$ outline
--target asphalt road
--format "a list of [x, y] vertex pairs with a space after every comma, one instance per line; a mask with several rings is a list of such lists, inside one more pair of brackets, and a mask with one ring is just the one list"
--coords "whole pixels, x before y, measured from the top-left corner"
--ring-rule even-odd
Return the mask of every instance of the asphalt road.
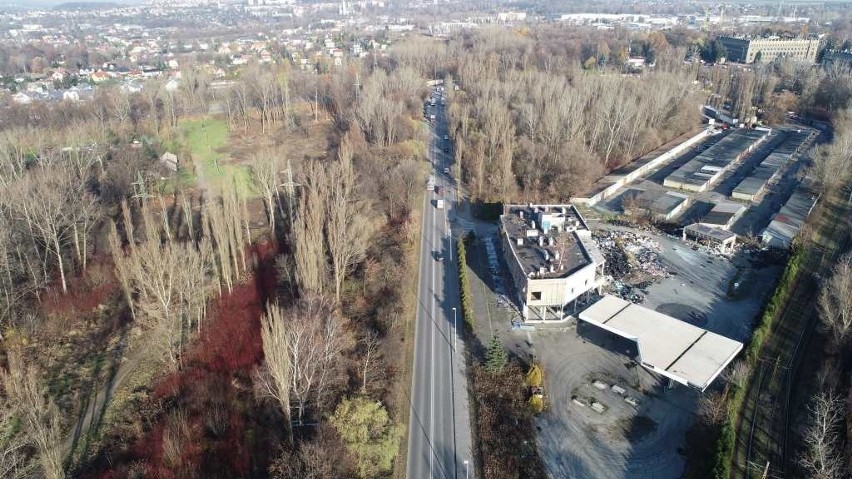
[[[429, 107], [429, 113], [436, 113], [436, 120], [430, 127], [429, 154], [435, 185], [441, 187], [445, 204], [443, 209], [437, 208], [438, 193], [434, 190], [426, 194], [424, 199], [415, 341], [406, 477], [410, 479], [429, 478], [458, 478], [475, 477], [471, 457], [471, 437], [465, 375], [464, 346], [455, 326], [461, 324], [456, 255], [452, 243], [448, 215], [456, 198], [454, 183], [450, 175], [444, 173], [444, 168], [449, 167], [452, 155], [443, 151], [451, 146], [443, 136], [447, 134], [443, 106]], [[444, 256], [442, 260], [437, 259], [439, 253]]]

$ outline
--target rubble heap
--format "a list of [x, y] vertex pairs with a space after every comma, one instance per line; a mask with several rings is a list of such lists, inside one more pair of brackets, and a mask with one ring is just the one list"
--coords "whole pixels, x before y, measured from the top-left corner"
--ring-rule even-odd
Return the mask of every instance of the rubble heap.
[[611, 292], [633, 302], [641, 303], [644, 298], [633, 290], [644, 290], [652, 283], [660, 279], [670, 277], [670, 272], [662, 263], [660, 255], [661, 251], [658, 242], [649, 237], [636, 232], [624, 231], [598, 230], [593, 233], [593, 237], [606, 260], [606, 266], [605, 273], [613, 278], [610, 284]]

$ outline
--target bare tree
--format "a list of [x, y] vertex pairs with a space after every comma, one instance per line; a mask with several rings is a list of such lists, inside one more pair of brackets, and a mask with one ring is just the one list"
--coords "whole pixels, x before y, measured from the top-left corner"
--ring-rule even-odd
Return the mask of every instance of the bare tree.
[[366, 204], [357, 194], [357, 180], [352, 161], [353, 154], [348, 140], [345, 137], [338, 152], [339, 160], [331, 169], [328, 187], [326, 222], [326, 232], [329, 255], [331, 260], [335, 292], [335, 299], [339, 302], [343, 285], [349, 269], [363, 259], [371, 232], [371, 226], [365, 214]]
[[277, 401], [285, 419], [290, 443], [292, 443], [292, 430], [290, 426], [290, 397], [293, 373], [290, 361], [291, 355], [289, 350], [288, 333], [288, 326], [285, 319], [285, 312], [276, 304], [268, 303], [267, 312], [261, 319], [261, 332], [265, 361], [265, 366], [257, 376], [264, 392]]
[[831, 392], [822, 392], [813, 397], [808, 407], [809, 417], [808, 424], [802, 438], [806, 448], [799, 462], [808, 473], [810, 477], [821, 479], [831, 479], [842, 477], [843, 469], [843, 458], [839, 446], [839, 442], [843, 429], [844, 408], [842, 400]]
[[326, 261], [323, 237], [323, 228], [326, 222], [326, 193], [327, 173], [321, 166], [315, 163], [309, 163], [306, 168], [298, 214], [294, 226], [293, 237], [296, 278], [300, 288], [305, 292], [322, 294], [326, 287]]
[[[137, 318], [156, 338], [155, 345], [160, 348], [172, 366], [178, 366], [181, 351], [193, 329], [200, 330], [206, 311], [207, 300], [210, 296], [210, 265], [212, 261], [212, 250], [208, 241], [204, 238], [199, 244], [167, 242], [163, 244], [151, 233], [147, 241], [131, 249], [128, 255], [118, 253], [118, 239], [113, 226], [110, 240], [116, 265], [116, 273], [135, 312]], [[156, 230], [154, 221], [143, 214], [146, 231]]]
[[848, 337], [852, 327], [852, 253], [846, 253], [837, 263], [832, 270], [832, 275], [824, 281], [818, 300], [818, 307], [823, 328], [830, 333], [836, 346], [841, 346]]
[[40, 384], [38, 373], [34, 366], [26, 364], [20, 354], [14, 351], [9, 354], [9, 371], [0, 371], [0, 379], [3, 383], [7, 397], [15, 407], [15, 411], [37, 451], [43, 475], [49, 479], [60, 479], [65, 477], [62, 464], [61, 445], [61, 418], [58, 408], [46, 395], [46, 387]]
[[361, 370], [362, 382], [361, 391], [366, 393], [368, 385], [368, 380], [376, 374], [375, 369], [376, 362], [379, 358], [380, 351], [379, 349], [380, 341], [377, 331], [371, 330], [365, 334], [361, 340], [363, 347], [363, 364]]
[[75, 203], [76, 197], [69, 168], [60, 166], [37, 168], [10, 185], [7, 190], [10, 209], [14, 218], [23, 222], [33, 241], [40, 244], [54, 260], [59, 270], [63, 292], [67, 292], [66, 269], [64, 254], [65, 248], [73, 235], [77, 207]]
[[279, 197], [279, 186], [281, 182], [279, 177], [284, 153], [270, 148], [265, 148], [256, 152], [252, 157], [252, 164], [251, 168], [255, 189], [262, 195], [266, 207], [271, 237], [275, 239], [276, 211], [281, 208], [278, 203]]
[[722, 423], [727, 417], [727, 407], [725, 401], [725, 394], [718, 392], [714, 392], [701, 395], [698, 406], [698, 413], [705, 423], [712, 425], [717, 425]]
[[741, 388], [745, 386], [751, 371], [751, 369], [746, 361], [740, 360], [729, 367], [724, 374], [724, 378], [727, 383], [737, 388]]
[[291, 384], [289, 388], [292, 404], [296, 411], [296, 420], [301, 421], [308, 404], [313, 403], [322, 406], [326, 389], [340, 378], [340, 361], [342, 353], [348, 346], [349, 342], [344, 330], [342, 318], [334, 312], [329, 301], [316, 296], [300, 300], [296, 307], [290, 309], [285, 316], [286, 338], [286, 350], [289, 355], [289, 362], [291, 370]]

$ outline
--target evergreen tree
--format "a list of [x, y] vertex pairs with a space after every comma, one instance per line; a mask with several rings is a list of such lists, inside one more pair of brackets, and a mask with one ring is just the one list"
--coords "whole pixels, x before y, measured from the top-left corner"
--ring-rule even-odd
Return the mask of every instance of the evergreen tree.
[[486, 352], [486, 370], [494, 374], [500, 372], [505, 366], [508, 360], [507, 352], [497, 336], [493, 336]]

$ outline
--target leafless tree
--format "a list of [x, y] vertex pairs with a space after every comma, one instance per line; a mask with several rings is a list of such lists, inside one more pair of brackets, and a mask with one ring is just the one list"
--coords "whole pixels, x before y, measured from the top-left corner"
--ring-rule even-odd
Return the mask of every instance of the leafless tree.
[[286, 351], [289, 356], [291, 374], [289, 390], [292, 401], [292, 406], [296, 411], [296, 419], [301, 421], [308, 404], [313, 403], [322, 406], [326, 389], [340, 378], [340, 361], [342, 353], [348, 346], [349, 342], [343, 326], [343, 319], [332, 309], [330, 301], [314, 296], [300, 300], [298, 305], [288, 310], [284, 316], [284, 328], [286, 332]]
[[361, 341], [363, 348], [363, 364], [361, 370], [362, 382], [361, 391], [366, 393], [369, 379], [376, 375], [375, 366], [380, 354], [380, 341], [377, 331], [371, 330], [365, 333]]
[[848, 253], [840, 258], [833, 268], [831, 277], [824, 280], [818, 300], [818, 307], [823, 328], [831, 334], [836, 346], [842, 345], [852, 330], [852, 253]]
[[352, 161], [353, 153], [350, 145], [345, 137], [338, 152], [338, 162], [331, 167], [327, 189], [326, 235], [334, 282], [335, 299], [339, 302], [343, 284], [350, 268], [363, 259], [371, 233], [371, 225], [366, 216], [367, 204], [358, 196], [356, 175]]
[[[207, 301], [210, 296], [210, 272], [212, 260], [212, 250], [208, 241], [203, 238], [197, 246], [190, 243], [161, 242], [151, 233], [147, 241], [134, 247], [125, 256], [118, 252], [120, 242], [113, 224], [110, 239], [116, 265], [116, 272], [138, 320], [155, 336], [155, 346], [160, 348], [170, 365], [178, 366], [181, 351], [193, 329], [200, 330], [206, 311]], [[157, 230], [153, 221], [144, 215], [146, 232]]]
[[737, 388], [741, 388], [745, 386], [751, 371], [751, 369], [746, 361], [740, 360], [730, 366], [724, 373], [724, 378], [727, 383]]
[[286, 422], [290, 442], [292, 443], [292, 431], [290, 427], [290, 399], [293, 370], [290, 362], [291, 358], [288, 339], [289, 332], [284, 310], [276, 304], [268, 303], [267, 312], [262, 318], [261, 334], [265, 360], [265, 366], [257, 375], [258, 381], [265, 394], [277, 401]]
[[298, 215], [294, 224], [293, 238], [294, 248], [294, 259], [296, 276], [300, 289], [306, 292], [319, 294], [323, 293], [326, 287], [326, 261], [323, 236], [323, 228], [326, 222], [326, 195], [327, 173], [320, 165], [312, 162], [306, 165], [305, 176], [301, 190], [302, 195], [300, 199]]
[[34, 169], [10, 185], [6, 191], [8, 203], [12, 216], [23, 223], [33, 242], [40, 244], [54, 260], [59, 270], [63, 292], [67, 292], [65, 249], [72, 237], [76, 223], [77, 207], [75, 201], [81, 199], [76, 196], [70, 168], [57, 166]]
[[28, 437], [36, 448], [43, 475], [49, 479], [60, 479], [65, 477], [62, 464], [61, 445], [61, 418], [58, 408], [47, 396], [46, 389], [40, 382], [37, 371], [34, 366], [26, 364], [18, 352], [13, 351], [9, 355], [9, 371], [0, 371], [0, 375], [8, 400], [14, 405], [16, 414], [20, 419]]
[[839, 447], [839, 443], [843, 429], [844, 408], [842, 400], [831, 392], [822, 392], [813, 397], [808, 407], [809, 416], [808, 423], [802, 438], [806, 448], [799, 462], [808, 473], [810, 477], [821, 479], [831, 479], [842, 477], [843, 471], [843, 458]]
[[262, 197], [266, 207], [271, 237], [275, 239], [276, 213], [280, 208], [279, 199], [279, 186], [281, 183], [279, 176], [283, 158], [283, 152], [270, 148], [263, 148], [253, 154], [251, 168], [255, 188]]
[[698, 412], [699, 416], [709, 425], [717, 425], [722, 423], [727, 417], [727, 407], [725, 401], [725, 394], [718, 392], [710, 392], [702, 395], [699, 399]]

